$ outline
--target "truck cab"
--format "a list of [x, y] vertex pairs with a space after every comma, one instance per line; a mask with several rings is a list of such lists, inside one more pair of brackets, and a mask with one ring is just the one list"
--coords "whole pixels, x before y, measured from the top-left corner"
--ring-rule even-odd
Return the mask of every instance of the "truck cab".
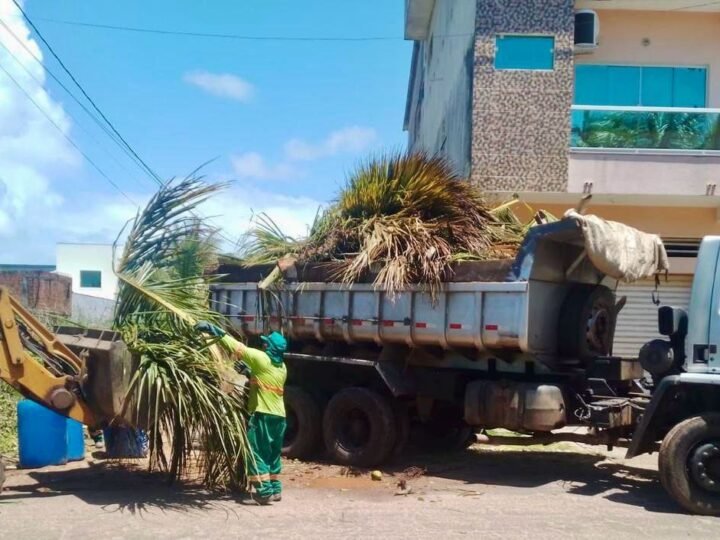
[[652, 398], [637, 427], [627, 453], [628, 458], [651, 451], [660, 440], [659, 468], [662, 484], [681, 505], [691, 512], [716, 515], [720, 510], [720, 354], [718, 350], [720, 337], [720, 237], [714, 236], [704, 238], [700, 248], [688, 311], [671, 307], [661, 307], [658, 313], [659, 333], [668, 337], [664, 340], [654, 340], [645, 345], [640, 352], [640, 362], [653, 378]]

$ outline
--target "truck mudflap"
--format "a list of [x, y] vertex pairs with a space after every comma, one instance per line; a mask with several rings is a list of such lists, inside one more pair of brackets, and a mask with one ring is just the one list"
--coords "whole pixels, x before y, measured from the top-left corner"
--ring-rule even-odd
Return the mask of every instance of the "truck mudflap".
[[720, 377], [714, 374], [698, 373], [684, 373], [664, 377], [653, 393], [652, 397], [634, 433], [626, 455], [626, 460], [651, 451], [655, 448], [655, 443], [660, 437], [659, 430], [664, 426], [662, 418], [672, 404], [676, 395], [676, 390], [682, 387], [701, 387], [720, 386]]

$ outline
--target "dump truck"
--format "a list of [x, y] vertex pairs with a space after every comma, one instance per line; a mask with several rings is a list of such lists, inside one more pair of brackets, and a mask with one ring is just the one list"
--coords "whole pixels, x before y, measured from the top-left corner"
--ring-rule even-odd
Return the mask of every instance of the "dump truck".
[[[589, 216], [571, 215], [557, 222], [531, 228], [513, 260], [457, 263], [447, 281], [435, 288], [419, 284], [392, 292], [374, 286], [372, 268], [364, 282], [349, 284], [335, 282], [331, 264], [285, 264], [282, 282], [266, 287], [274, 266], [224, 267], [225, 277], [212, 288], [211, 305], [228, 318], [237, 334], [251, 341], [269, 330], [282, 330], [289, 338], [287, 393], [288, 429], [284, 450], [288, 456], [304, 458], [323, 449], [335, 462], [353, 466], [374, 466], [401, 452], [411, 432], [418, 443], [437, 448], [460, 448], [474, 441], [474, 432], [502, 428], [521, 435], [518, 440], [533, 444], [567, 440], [628, 448], [627, 458], [659, 450], [659, 471], [663, 486], [682, 507], [695, 513], [720, 515], [720, 311], [715, 306], [720, 288], [720, 237], [706, 238], [701, 245], [689, 311], [664, 307], [659, 310], [659, 331], [669, 339], [650, 342], [632, 359], [611, 354], [617, 316], [626, 301], [614, 295], [615, 282], [652, 276], [667, 270], [667, 258], [659, 238]], [[583, 426], [585, 430], [563, 430], [566, 426]]]

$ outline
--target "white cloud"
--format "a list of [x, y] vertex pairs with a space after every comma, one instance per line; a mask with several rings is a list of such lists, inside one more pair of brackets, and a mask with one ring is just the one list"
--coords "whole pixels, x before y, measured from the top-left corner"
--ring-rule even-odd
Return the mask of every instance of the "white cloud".
[[248, 152], [238, 155], [231, 156], [230, 159], [233, 169], [237, 177], [241, 178], [267, 180], [279, 180], [295, 178], [299, 176], [299, 172], [293, 168], [290, 164], [282, 162], [278, 164], [271, 165], [266, 162], [262, 155], [256, 152]]
[[[43, 56], [12, 0], [0, 0], [0, 17], [11, 29], [0, 28], [0, 63], [12, 77], [0, 71], [0, 237], [4, 238], [5, 258], [14, 257], [8, 251], [15, 234], [28, 228], [41, 226], [45, 217], [57, 211], [64, 204], [64, 199], [52, 182], [54, 178], [75, 169], [79, 164], [79, 156], [63, 135], [69, 135], [71, 124], [61, 105], [53, 100], [44, 88], [45, 73], [42, 67], [23, 46], [27, 47], [40, 60]], [[54, 127], [24, 92], [26, 92], [58, 127]], [[17, 41], [13, 34], [24, 44]]]
[[253, 85], [245, 80], [235, 75], [223, 73], [212, 73], [205, 71], [193, 71], [185, 73], [183, 80], [187, 83], [195, 86], [213, 95], [227, 98], [243, 102], [249, 102], [253, 97], [255, 93], [255, 89]]
[[[306, 235], [314, 219], [318, 209], [324, 203], [307, 197], [293, 197], [270, 192], [253, 186], [243, 185], [236, 185], [208, 200], [200, 209], [201, 215], [212, 216], [212, 223], [221, 227], [223, 237], [240, 241], [245, 233], [252, 227], [252, 217], [260, 213], [265, 213], [270, 216], [285, 234], [296, 237]], [[223, 247], [229, 251], [235, 247], [226, 243]]]
[[285, 144], [285, 152], [287, 157], [293, 160], [308, 161], [343, 153], [359, 153], [368, 149], [377, 139], [377, 132], [372, 128], [357, 126], [350, 126], [331, 132], [324, 140], [314, 143], [310, 143], [301, 139], [292, 139]]

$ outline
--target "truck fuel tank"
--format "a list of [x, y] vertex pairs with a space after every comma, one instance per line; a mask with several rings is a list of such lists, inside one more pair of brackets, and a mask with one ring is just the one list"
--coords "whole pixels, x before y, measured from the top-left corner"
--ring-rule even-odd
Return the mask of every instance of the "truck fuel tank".
[[540, 432], [547, 432], [566, 426], [566, 405], [561, 389], [553, 385], [530, 383], [518, 383], [507, 381], [475, 381], [467, 385], [465, 396], [465, 421], [471, 426], [487, 428], [502, 428], [515, 431]]

